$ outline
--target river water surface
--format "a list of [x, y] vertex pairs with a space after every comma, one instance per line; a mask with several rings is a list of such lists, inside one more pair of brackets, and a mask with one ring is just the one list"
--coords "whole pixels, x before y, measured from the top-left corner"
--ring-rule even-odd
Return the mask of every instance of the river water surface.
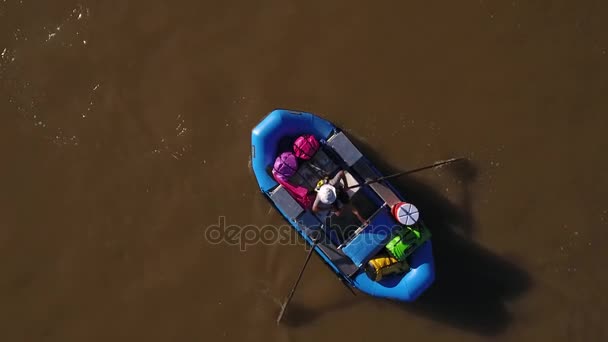
[[[608, 3], [600, 1], [332, 1], [53, 0], [1, 0], [0, 5], [0, 266], [0, 338], [4, 341], [352, 341], [406, 340], [607, 341], [607, 290], [608, 151]], [[386, 173], [422, 166], [447, 157], [467, 156], [470, 162], [403, 177], [394, 183], [413, 198], [434, 233], [438, 280], [415, 304], [397, 304], [348, 293], [317, 257], [308, 267], [283, 324], [275, 325], [280, 303], [288, 293], [306, 256], [303, 244], [254, 244], [243, 250], [234, 245], [209, 243], [204, 232], [222, 216], [232, 225], [281, 225], [285, 223], [260, 194], [248, 165], [251, 129], [274, 107], [314, 112], [343, 127]]]

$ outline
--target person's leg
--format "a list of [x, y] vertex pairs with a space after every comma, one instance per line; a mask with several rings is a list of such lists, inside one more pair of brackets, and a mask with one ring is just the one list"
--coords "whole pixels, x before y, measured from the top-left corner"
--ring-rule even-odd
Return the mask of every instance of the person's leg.
[[338, 198], [334, 203], [333, 208], [334, 206], [334, 213], [336, 216], [340, 216], [341, 213], [344, 205]]
[[362, 224], [366, 224], [368, 223], [360, 214], [358, 210], [354, 207], [352, 207], [352, 211], [355, 216], [359, 219]]
[[[345, 203], [342, 203], [340, 210], [341, 211], [345, 208], [343, 207], [348, 207], [351, 211], [357, 218], [362, 224], [364, 224], [368, 223], [360, 214], [358, 210], [349, 202]], [[336, 215], [339, 216], [339, 214]]]

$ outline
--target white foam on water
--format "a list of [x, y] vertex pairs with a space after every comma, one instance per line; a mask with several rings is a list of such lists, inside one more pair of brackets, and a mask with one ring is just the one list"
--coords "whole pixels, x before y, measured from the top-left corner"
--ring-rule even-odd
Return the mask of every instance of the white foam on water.
[[[189, 137], [190, 129], [186, 125], [186, 121], [181, 114], [177, 114], [176, 119], [175, 136], [165, 138], [161, 135], [160, 144], [153, 149], [152, 153], [158, 155], [164, 154], [170, 156], [176, 160], [180, 160], [187, 156], [192, 148], [191, 144], [186, 142]], [[203, 164], [207, 163], [205, 160]]]
[[[17, 111], [24, 119], [30, 121], [33, 126], [40, 130], [40, 137], [59, 147], [72, 146], [80, 146], [80, 141], [77, 132], [65, 132], [62, 127], [58, 127], [46, 118], [45, 112], [41, 112], [40, 106], [44, 103], [46, 94], [45, 90], [38, 87], [27, 80], [13, 80], [12, 85], [8, 98], [9, 103], [14, 104]], [[69, 12], [60, 20], [49, 28], [45, 26], [26, 30], [20, 27], [13, 28], [13, 37], [20, 45], [29, 44], [42, 44], [42, 50], [46, 44], [61, 38], [59, 46], [70, 47], [74, 45], [68, 40], [81, 41], [86, 44], [87, 40], [81, 38], [77, 40], [83, 30], [84, 21], [90, 14], [89, 9], [80, 4]], [[11, 65], [15, 60], [18, 53], [17, 49], [9, 47], [2, 48], [0, 55], [0, 75], [9, 70], [17, 72], [30, 66], [23, 63]], [[94, 101], [95, 92], [99, 87], [100, 83], [94, 83], [93, 89], [89, 94], [87, 108], [80, 114], [80, 118], [86, 118], [94, 108]], [[79, 113], [74, 113], [77, 118]], [[80, 23], [74, 24], [80, 19]], [[33, 37], [41, 37], [36, 39]]]

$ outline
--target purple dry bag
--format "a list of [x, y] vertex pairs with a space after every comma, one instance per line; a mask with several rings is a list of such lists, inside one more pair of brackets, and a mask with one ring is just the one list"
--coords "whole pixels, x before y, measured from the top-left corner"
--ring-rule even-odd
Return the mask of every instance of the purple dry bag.
[[273, 168], [274, 171], [287, 179], [295, 174], [298, 166], [296, 156], [291, 152], [284, 152], [276, 158]]

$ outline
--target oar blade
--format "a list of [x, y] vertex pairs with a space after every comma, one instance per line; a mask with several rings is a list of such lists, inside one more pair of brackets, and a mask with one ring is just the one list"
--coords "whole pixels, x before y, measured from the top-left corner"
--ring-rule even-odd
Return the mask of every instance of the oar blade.
[[281, 304], [281, 309], [279, 314], [276, 320], [277, 325], [279, 325], [283, 317], [286, 310], [287, 306], [288, 305], [284, 304], [282, 306]]
[[454, 157], [456, 158], [447, 159], [449, 160], [438, 161], [432, 165], [435, 167], [442, 166], [442, 165], [458, 161], [467, 159], [463, 157]]

